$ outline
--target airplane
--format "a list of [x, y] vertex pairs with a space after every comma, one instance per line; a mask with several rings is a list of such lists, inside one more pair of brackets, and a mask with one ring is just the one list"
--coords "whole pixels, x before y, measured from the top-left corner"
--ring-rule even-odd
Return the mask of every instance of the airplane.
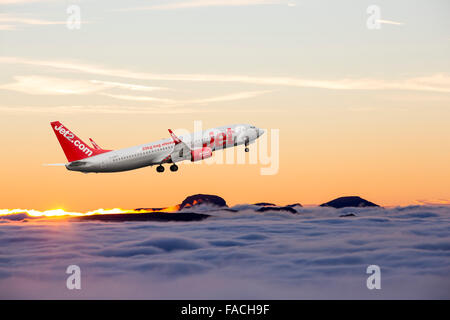
[[177, 137], [170, 128], [169, 130], [170, 138], [118, 150], [109, 150], [103, 149], [89, 137], [92, 147], [84, 142], [59, 121], [55, 121], [50, 124], [66, 156], [68, 163], [52, 165], [64, 165], [68, 171], [77, 171], [85, 173], [93, 172], [98, 173], [127, 171], [149, 166], [157, 166], [156, 171], [160, 173], [165, 171], [163, 164], [171, 164], [170, 169], [173, 173], [179, 169], [176, 163], [183, 161], [198, 161], [210, 158], [215, 150], [245, 145], [245, 152], [249, 152], [249, 144], [254, 143], [265, 131], [250, 124], [239, 124], [223, 126], [184, 136]]

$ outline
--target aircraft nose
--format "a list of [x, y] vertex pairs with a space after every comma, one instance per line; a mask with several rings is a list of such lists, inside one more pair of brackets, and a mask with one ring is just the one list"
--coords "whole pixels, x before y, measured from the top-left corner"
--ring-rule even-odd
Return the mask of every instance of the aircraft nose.
[[260, 128], [257, 129], [258, 137], [264, 134], [265, 130], [264, 130]]

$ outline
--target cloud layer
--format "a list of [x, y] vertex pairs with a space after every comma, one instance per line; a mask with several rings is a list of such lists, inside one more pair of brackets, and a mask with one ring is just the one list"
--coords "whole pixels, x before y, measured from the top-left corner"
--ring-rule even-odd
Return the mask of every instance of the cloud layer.
[[[450, 207], [417, 206], [390, 209], [372, 208], [350, 208], [337, 210], [330, 208], [299, 208], [297, 215], [280, 212], [255, 213], [250, 207], [240, 206], [240, 213], [217, 211], [213, 217], [201, 222], [180, 223], [128, 222], [124, 223], [70, 222], [63, 220], [37, 219], [26, 222], [3, 220], [0, 224], [0, 298], [145, 298], [156, 299], [235, 298], [288, 299], [317, 298], [406, 298], [450, 298]], [[82, 271], [82, 290], [69, 292], [65, 286], [67, 265], [79, 265]], [[382, 290], [371, 290], [366, 289], [366, 267], [373, 264], [379, 265], [382, 273]], [[352, 212], [356, 217], [339, 217]]]

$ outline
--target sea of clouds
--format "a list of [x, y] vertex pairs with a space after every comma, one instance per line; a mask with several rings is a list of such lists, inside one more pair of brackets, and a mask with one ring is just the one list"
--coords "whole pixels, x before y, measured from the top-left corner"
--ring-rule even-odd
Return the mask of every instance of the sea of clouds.
[[[258, 213], [250, 206], [239, 206], [240, 212], [213, 211], [213, 217], [199, 222], [77, 222], [64, 219], [23, 219], [24, 215], [0, 219], [0, 299], [46, 299], [50, 298], [73, 299], [85, 298], [144, 299], [381, 299], [450, 299], [450, 206], [416, 206], [385, 209], [381, 208], [298, 208], [298, 214], [279, 212]], [[66, 286], [66, 270], [69, 265], [78, 265], [81, 269], [81, 290], [68, 290]], [[369, 265], [378, 265], [381, 269], [381, 289], [369, 290], [365, 283], [370, 275], [365, 272]], [[356, 216], [340, 217], [352, 213]]]

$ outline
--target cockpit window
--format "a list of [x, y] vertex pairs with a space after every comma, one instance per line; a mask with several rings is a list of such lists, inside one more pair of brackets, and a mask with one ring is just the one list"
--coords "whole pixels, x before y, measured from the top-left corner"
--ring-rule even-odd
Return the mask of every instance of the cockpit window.
[[250, 126], [250, 128], [255, 129], [255, 126]]

